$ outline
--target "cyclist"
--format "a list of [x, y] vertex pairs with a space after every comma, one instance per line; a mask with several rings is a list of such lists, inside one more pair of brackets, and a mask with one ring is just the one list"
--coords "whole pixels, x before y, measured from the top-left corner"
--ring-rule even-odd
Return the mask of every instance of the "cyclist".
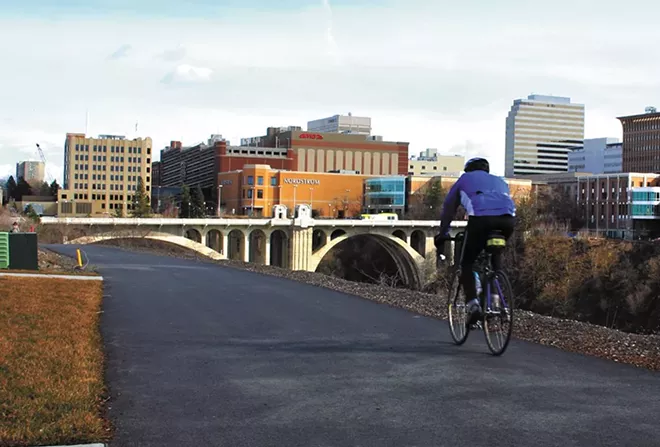
[[[486, 245], [490, 231], [499, 230], [507, 240], [513, 234], [515, 222], [515, 205], [511, 197], [507, 183], [500, 177], [490, 174], [489, 163], [485, 158], [472, 158], [465, 164], [464, 173], [451, 188], [445, 199], [442, 210], [440, 232], [433, 240], [439, 253], [449, 235], [449, 228], [459, 206], [463, 206], [469, 216], [465, 235], [463, 252], [461, 280], [467, 301], [468, 325], [475, 324], [481, 316], [481, 307], [476, 288], [473, 266], [477, 258]], [[501, 267], [501, 253], [494, 253], [492, 259], [493, 268], [498, 271]]]

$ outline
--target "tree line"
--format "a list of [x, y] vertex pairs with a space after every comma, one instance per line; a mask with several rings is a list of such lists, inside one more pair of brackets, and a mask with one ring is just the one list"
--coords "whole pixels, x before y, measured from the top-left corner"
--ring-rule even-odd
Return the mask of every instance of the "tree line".
[[7, 192], [7, 197], [12, 200], [21, 202], [24, 196], [29, 196], [52, 197], [56, 198], [60, 187], [55, 179], [49, 184], [45, 181], [38, 184], [30, 185], [22, 176], [18, 177], [18, 181], [15, 180], [14, 176], [10, 176], [4, 186]]

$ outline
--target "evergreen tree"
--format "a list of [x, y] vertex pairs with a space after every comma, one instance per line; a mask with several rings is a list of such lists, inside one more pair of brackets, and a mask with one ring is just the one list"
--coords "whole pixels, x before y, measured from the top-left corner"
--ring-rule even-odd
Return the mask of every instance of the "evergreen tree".
[[197, 185], [195, 189], [192, 191], [191, 198], [191, 204], [192, 202], [191, 211], [192, 217], [196, 218], [200, 218], [205, 217], [206, 212], [205, 207], [205, 200], [203, 192], [200, 185]]
[[146, 217], [150, 217], [151, 213], [151, 207], [148, 195], [146, 194], [144, 182], [142, 177], [138, 177], [138, 184], [136, 193], [134, 197], [134, 201], [133, 205], [132, 216], [137, 218]]
[[31, 204], [29, 204], [25, 207], [24, 212], [24, 214], [33, 221], [36, 222], [40, 221], [39, 220], [39, 215]]
[[38, 195], [42, 197], [47, 197], [51, 196], [51, 192], [50, 187], [47, 182], [42, 182], [39, 188], [39, 193]]
[[52, 180], [54, 181], [50, 184], [50, 195], [56, 198], [58, 197], [58, 192], [60, 187], [56, 180]]
[[423, 201], [426, 215], [430, 218], [435, 218], [439, 219], [439, 214], [445, 197], [445, 193], [440, 180], [431, 179]]
[[21, 201], [24, 195], [25, 196], [31, 195], [31, 187], [23, 177], [19, 177], [16, 189], [15, 198], [17, 201]]
[[16, 198], [17, 188], [17, 184], [13, 176], [10, 176], [6, 183], [6, 186], [8, 197], [15, 200]]
[[188, 186], [184, 184], [182, 187], [181, 198], [181, 212], [180, 216], [183, 218], [191, 218], [191, 195], [190, 190]]

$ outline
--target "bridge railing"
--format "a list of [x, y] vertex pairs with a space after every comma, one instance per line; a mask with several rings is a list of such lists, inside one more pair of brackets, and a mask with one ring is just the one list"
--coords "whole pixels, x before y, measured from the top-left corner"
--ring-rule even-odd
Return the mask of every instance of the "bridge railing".
[[[43, 217], [41, 220], [42, 224], [51, 225], [59, 224], [70, 225], [93, 225], [160, 226], [260, 226], [295, 226], [299, 225], [315, 227], [365, 227], [388, 228], [414, 227], [429, 228], [439, 227], [441, 223], [439, 220], [398, 220], [386, 221], [347, 219], [284, 219], [266, 218], [259, 219], [207, 218], [192, 218], [188, 219], [176, 218], [86, 218], [74, 218]], [[467, 221], [453, 221], [451, 228], [461, 228], [466, 226]]]

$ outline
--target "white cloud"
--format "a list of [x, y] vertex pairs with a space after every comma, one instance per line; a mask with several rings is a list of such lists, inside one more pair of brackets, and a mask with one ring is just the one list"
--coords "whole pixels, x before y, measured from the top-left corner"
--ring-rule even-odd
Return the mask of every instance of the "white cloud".
[[322, 0], [322, 4], [327, 16], [326, 38], [327, 42], [328, 52], [329, 56], [333, 58], [337, 63], [342, 63], [342, 59], [340, 49], [335, 39], [333, 32], [333, 13], [331, 5], [329, 0]]
[[162, 52], [159, 56], [162, 59], [167, 61], [176, 62], [184, 59], [187, 53], [186, 48], [181, 45], [173, 49], [169, 49]]
[[184, 84], [204, 82], [210, 81], [213, 70], [205, 67], [197, 67], [185, 64], [183, 64], [178, 66], [172, 71], [165, 75], [165, 76], [161, 81], [166, 84]]
[[[497, 2], [441, 2], [389, 0], [381, 6], [344, 5], [317, 0], [307, 8], [260, 12], [239, 9], [199, 19], [121, 18], [121, 35], [114, 17], [78, 19], [66, 16], [56, 20], [0, 19], [3, 33], [11, 38], [0, 41], [0, 58], [16, 69], [0, 71], [0, 139], [0, 165], [11, 166], [39, 141], [49, 162], [61, 167], [65, 133], [85, 131], [85, 110], [90, 112], [89, 134], [134, 135], [134, 123], [139, 119], [139, 135], [153, 137], [156, 151], [175, 139], [191, 144], [218, 132], [234, 142], [243, 137], [263, 134], [269, 125], [305, 125], [308, 120], [338, 113], [372, 116], [374, 132], [389, 140], [411, 142], [411, 154], [432, 146], [443, 152], [489, 156], [495, 171], [503, 172], [505, 119], [513, 100], [534, 93], [564, 95], [586, 105], [586, 137], [621, 136], [616, 116], [639, 112], [660, 96], [660, 59], [654, 58], [660, 30], [652, 24], [659, 7], [647, 2], [644, 15], [633, 14], [641, 0], [630, 0], [624, 10], [610, 2], [599, 2], [597, 7], [588, 7], [587, 2], [560, 0], [542, 6], [513, 0]], [[132, 43], [120, 65], [106, 58], [127, 43]]]
[[128, 56], [129, 51], [133, 48], [129, 44], [125, 44], [121, 46], [109, 56], [109, 59], [113, 59], [114, 60], [123, 58], [127, 56]]

